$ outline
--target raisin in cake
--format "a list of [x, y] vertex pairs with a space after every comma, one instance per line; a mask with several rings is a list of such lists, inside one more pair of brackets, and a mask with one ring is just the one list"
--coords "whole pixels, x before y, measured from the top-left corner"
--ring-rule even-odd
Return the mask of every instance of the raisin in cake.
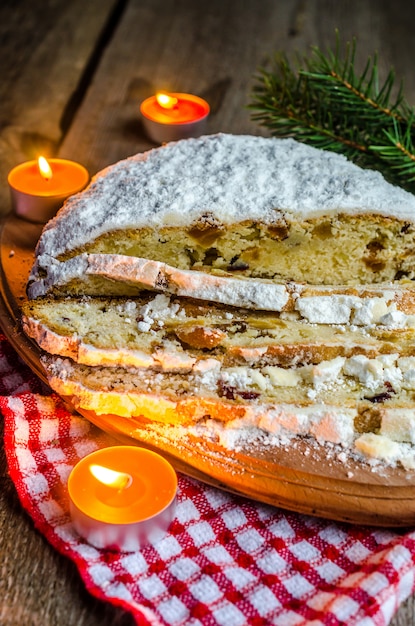
[[198, 424], [271, 433], [287, 438], [304, 437], [345, 447], [358, 453], [411, 467], [415, 462], [415, 402], [415, 304], [413, 267], [415, 254], [415, 197], [387, 183], [379, 173], [358, 168], [342, 156], [308, 147], [295, 141], [246, 136], [215, 135], [173, 143], [120, 162], [99, 174], [85, 191], [71, 198], [42, 231], [28, 285], [29, 300], [23, 308], [23, 327], [45, 352], [43, 362], [51, 387], [83, 409], [188, 426]]

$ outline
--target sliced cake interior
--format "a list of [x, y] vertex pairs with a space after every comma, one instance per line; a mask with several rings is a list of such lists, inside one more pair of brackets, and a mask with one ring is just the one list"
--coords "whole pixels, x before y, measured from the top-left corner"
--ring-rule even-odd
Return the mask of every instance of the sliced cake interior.
[[82, 254], [126, 255], [165, 263], [179, 269], [234, 272], [249, 277], [332, 285], [386, 282], [413, 278], [415, 255], [414, 197], [405, 191], [388, 184], [378, 172], [361, 169], [341, 155], [313, 148], [293, 140], [219, 134], [172, 143], [117, 163], [96, 176], [87, 190], [69, 199], [57, 217], [47, 224], [39, 241], [32, 281], [50, 273], [52, 261], [64, 261]]
[[216, 135], [170, 144], [115, 164], [95, 177], [88, 189], [70, 199], [42, 231], [27, 289], [29, 299], [22, 307], [23, 328], [45, 353], [42, 359], [51, 387], [81, 409], [132, 418], [191, 428], [215, 429], [222, 441], [224, 431], [254, 431], [290, 440], [299, 437], [338, 447], [360, 457], [415, 468], [415, 197], [387, 183], [379, 173], [361, 169], [339, 155], [310, 148], [294, 141], [242, 136]]

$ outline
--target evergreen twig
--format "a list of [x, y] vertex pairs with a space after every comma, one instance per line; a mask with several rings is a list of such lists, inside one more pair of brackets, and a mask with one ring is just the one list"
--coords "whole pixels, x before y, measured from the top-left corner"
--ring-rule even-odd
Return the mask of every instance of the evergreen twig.
[[415, 193], [415, 111], [404, 98], [402, 82], [396, 92], [394, 71], [390, 71], [381, 84], [379, 79], [377, 54], [369, 58], [362, 72], [358, 74], [355, 69], [356, 41], [347, 44], [342, 56], [338, 35], [335, 50], [328, 50], [324, 53], [316, 47], [312, 48], [310, 57], [297, 57], [293, 65], [284, 53], [277, 53], [271, 70], [261, 69], [256, 77], [258, 83], [254, 86], [250, 108], [254, 111], [251, 117], [270, 130], [273, 136], [291, 137], [319, 148], [342, 153], [362, 166], [380, 170], [388, 180]]

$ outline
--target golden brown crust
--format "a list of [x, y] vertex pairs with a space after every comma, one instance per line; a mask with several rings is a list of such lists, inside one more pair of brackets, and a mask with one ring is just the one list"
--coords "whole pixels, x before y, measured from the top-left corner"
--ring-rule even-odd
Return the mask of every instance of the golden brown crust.
[[211, 349], [220, 345], [227, 335], [224, 331], [217, 328], [211, 328], [199, 325], [200, 326], [185, 326], [187, 327], [180, 326], [174, 330], [174, 333], [181, 342], [187, 346], [198, 349]]

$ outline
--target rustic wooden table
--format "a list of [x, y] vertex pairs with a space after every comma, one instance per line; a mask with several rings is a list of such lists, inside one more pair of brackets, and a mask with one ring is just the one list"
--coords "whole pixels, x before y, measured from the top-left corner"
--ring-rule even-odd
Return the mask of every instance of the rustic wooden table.
[[[334, 45], [336, 27], [345, 41], [357, 36], [359, 63], [378, 50], [380, 73], [393, 66], [398, 77], [403, 77], [407, 100], [415, 106], [415, 75], [413, 71], [415, 4], [406, 0], [224, 0], [197, 2], [193, 0], [34, 0], [2, 0], [0, 7], [0, 214], [6, 214], [10, 209], [7, 173], [14, 165], [39, 153], [70, 158], [84, 163], [92, 174], [110, 163], [154, 146], [143, 135], [138, 113], [139, 102], [158, 88], [191, 92], [205, 97], [211, 104], [208, 132], [266, 134], [251, 118], [246, 108], [255, 72], [277, 50], [306, 52], [311, 45]], [[0, 449], [0, 625], [38, 626], [131, 625], [133, 621], [130, 615], [94, 599], [86, 592], [73, 564], [55, 552], [36, 530], [20, 505], [7, 471], [4, 451]], [[415, 602], [411, 599], [398, 609], [392, 626], [412, 626], [415, 622]]]

